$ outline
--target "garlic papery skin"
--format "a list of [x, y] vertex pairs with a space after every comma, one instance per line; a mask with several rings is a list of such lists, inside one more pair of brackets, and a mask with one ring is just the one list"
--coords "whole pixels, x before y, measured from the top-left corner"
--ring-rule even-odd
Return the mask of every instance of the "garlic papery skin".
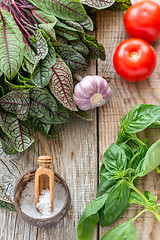
[[105, 104], [110, 98], [112, 94], [112, 91], [106, 80], [100, 76], [96, 75], [94, 76], [86, 76], [75, 86], [74, 91], [73, 98], [75, 102], [79, 109], [86, 111], [86, 110], [93, 109], [97, 107], [99, 107]]

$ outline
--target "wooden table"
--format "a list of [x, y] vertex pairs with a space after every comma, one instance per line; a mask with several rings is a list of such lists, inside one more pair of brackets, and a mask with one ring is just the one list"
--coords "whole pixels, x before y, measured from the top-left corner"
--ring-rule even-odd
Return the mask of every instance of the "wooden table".
[[[89, 69], [83, 74], [98, 74], [104, 77], [111, 77], [110, 85], [113, 91], [113, 95], [110, 101], [102, 107], [88, 112], [94, 121], [89, 122], [73, 117], [70, 122], [64, 125], [60, 132], [59, 139], [47, 140], [43, 135], [37, 134], [36, 142], [25, 152], [13, 157], [18, 163], [21, 174], [37, 166], [37, 159], [40, 154], [50, 154], [53, 158], [55, 170], [66, 180], [70, 189], [72, 201], [70, 210], [66, 217], [55, 227], [44, 230], [29, 225], [22, 220], [16, 213], [0, 210], [0, 240], [7, 240], [77, 240], [76, 232], [77, 224], [81, 214], [85, 207], [96, 197], [97, 187], [99, 180], [99, 169], [103, 160], [103, 154], [110, 144], [116, 141], [120, 119], [133, 107], [137, 104], [142, 103], [147, 103], [160, 104], [160, 40], [152, 44], [156, 50], [158, 58], [157, 66], [151, 77], [147, 80], [137, 83], [129, 83], [123, 80], [116, 74], [112, 63], [112, 59], [116, 46], [127, 37], [124, 30], [123, 23], [123, 13], [113, 12], [107, 10], [97, 11], [97, 26], [96, 35], [98, 39], [105, 47], [107, 57], [105, 62], [100, 61], [92, 63]], [[151, 213], [145, 213], [138, 218], [134, 224], [137, 231], [137, 240], [156, 240], [160, 239], [160, 224]], [[142, 179], [139, 179], [138, 186], [142, 191], [149, 190], [160, 199], [160, 176], [153, 172]], [[104, 234], [115, 226], [133, 216], [142, 208], [132, 204], [122, 217], [109, 227], [102, 229], [97, 227], [93, 240], [101, 239]], [[7, 157], [1, 152], [1, 157], [4, 161]], [[16, 181], [16, 175], [12, 178]]]

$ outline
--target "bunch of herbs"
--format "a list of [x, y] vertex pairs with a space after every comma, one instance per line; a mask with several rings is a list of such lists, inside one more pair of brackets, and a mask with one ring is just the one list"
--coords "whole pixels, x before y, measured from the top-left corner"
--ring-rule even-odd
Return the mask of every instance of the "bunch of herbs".
[[77, 230], [78, 240], [90, 240], [92, 239], [95, 226], [99, 222], [101, 227], [109, 226], [119, 218], [126, 210], [130, 204], [137, 204], [141, 205], [145, 208], [133, 218], [124, 223], [123, 223], [109, 231], [102, 239], [107, 240], [113, 239], [116, 240], [126, 240], [124, 239], [136, 240], [137, 236], [136, 231], [132, 223], [144, 212], [149, 211], [153, 213], [160, 223], [160, 211], [157, 202], [157, 197], [152, 195], [149, 191], [145, 191], [144, 195], [136, 186], [135, 187], [137, 178], [142, 177], [146, 175], [155, 169], [156, 169], [159, 174], [160, 156], [160, 139], [151, 145], [149, 139], [141, 140], [137, 135], [137, 133], [147, 128], [155, 128], [160, 127], [160, 105], [140, 104], [131, 109], [129, 113], [122, 118], [120, 122], [120, 130], [118, 135], [117, 142], [112, 144], [106, 151], [103, 156], [103, 163], [100, 170], [100, 182], [98, 189], [97, 198], [87, 206], [83, 212], [78, 224]]

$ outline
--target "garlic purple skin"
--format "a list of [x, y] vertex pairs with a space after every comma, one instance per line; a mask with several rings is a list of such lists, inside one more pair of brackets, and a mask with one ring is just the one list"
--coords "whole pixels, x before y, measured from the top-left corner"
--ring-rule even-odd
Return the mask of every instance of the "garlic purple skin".
[[108, 83], [105, 79], [100, 76], [97, 75], [93, 76], [85, 76], [83, 79], [78, 75], [76, 74], [74, 77], [79, 80], [82, 79], [77, 85], [75, 87], [74, 91], [73, 98], [76, 104], [79, 108], [80, 109], [85, 111], [91, 109], [95, 109], [93, 108], [99, 107], [105, 104], [110, 98], [112, 94], [112, 91], [108, 84]]

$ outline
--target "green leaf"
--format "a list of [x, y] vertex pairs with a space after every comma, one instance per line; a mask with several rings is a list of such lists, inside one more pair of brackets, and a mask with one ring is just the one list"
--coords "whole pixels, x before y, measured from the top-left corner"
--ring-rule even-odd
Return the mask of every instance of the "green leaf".
[[10, 80], [14, 78], [18, 72], [19, 68], [21, 67], [23, 58], [24, 50], [24, 46], [23, 41], [22, 34], [15, 22], [12, 16], [9, 12], [6, 11], [1, 9], [0, 12], [0, 20], [1, 18], [0, 25], [0, 40], [1, 38], [0, 47], [0, 68], [1, 70], [7, 77]]
[[126, 131], [124, 132], [131, 133], [135, 133], [143, 130], [151, 125], [160, 115], [160, 105], [142, 104], [138, 104], [140, 105], [137, 105], [133, 108], [130, 111], [120, 124], [121, 128], [122, 129]]
[[70, 41], [70, 44], [74, 49], [75, 50], [81, 54], [81, 55], [85, 57], [89, 54], [89, 50], [85, 44], [81, 41], [79, 40], [75, 40], [77, 41]]
[[52, 125], [47, 135], [48, 138], [54, 138], [58, 137], [58, 133], [60, 129], [62, 126], [62, 124], [54, 124], [56, 125]]
[[111, 5], [110, 10], [117, 11], [126, 11], [132, 4], [130, 0], [116, 0], [112, 6]]
[[86, 19], [80, 22], [79, 22], [82, 27], [88, 31], [93, 31], [94, 29], [94, 27], [92, 19], [88, 16]]
[[104, 1], [100, 0], [80, 0], [82, 4], [84, 4], [90, 7], [92, 7], [98, 9], [104, 9], [109, 7], [116, 1], [114, 0], [102, 0]]
[[105, 203], [106, 200], [108, 196], [108, 194], [106, 194], [102, 196], [97, 198], [90, 203], [85, 209], [83, 212], [81, 217], [78, 223], [77, 232], [78, 240], [92, 240], [94, 229], [99, 220], [98, 211], [102, 208]]
[[43, 123], [45, 120], [45, 123], [50, 124], [51, 124], [51, 120], [53, 119], [53, 115], [57, 110], [57, 105], [55, 100], [53, 96], [46, 90], [44, 89], [34, 88], [30, 90], [30, 111], [29, 113], [33, 116], [44, 119], [43, 120]]
[[77, 117], [78, 117], [85, 120], [90, 121], [94, 120], [84, 111], [79, 109], [77, 109], [79, 110], [75, 112], [75, 111], [70, 112]]
[[4, 140], [0, 138], [1, 143], [3, 152], [8, 155], [13, 155], [17, 153], [17, 152], [11, 144], [9, 146], [9, 143], [4, 141]]
[[40, 32], [42, 31], [37, 31], [35, 36], [36, 38], [36, 44], [37, 54], [35, 59], [34, 68], [34, 70], [40, 60], [45, 58], [48, 52], [48, 46], [47, 42], [43, 36], [44, 35]]
[[3, 208], [10, 211], [16, 212], [16, 210], [14, 204], [6, 194], [3, 188], [2, 187], [1, 185], [0, 188], [0, 208]]
[[117, 180], [108, 180], [102, 175], [108, 171], [106, 169], [103, 163], [100, 170], [100, 183], [98, 187], [97, 194], [98, 197], [103, 195], [104, 194], [108, 193], [111, 189], [117, 182]]
[[38, 131], [39, 131], [44, 134], [48, 134], [49, 131], [51, 126], [50, 124], [45, 124], [41, 121], [40, 120], [40, 119], [36, 117], [31, 117], [31, 115], [28, 121], [27, 120], [27, 125], [28, 125], [32, 128]]
[[87, 18], [87, 14], [84, 9], [84, 8], [80, 2], [79, 0], [56, 0], [58, 1], [50, 0], [46, 0], [48, 1], [42, 0], [30, 0], [28, 1], [46, 13], [51, 14], [61, 19], [68, 20], [78, 21], [82, 21], [86, 19]]
[[53, 118], [52, 123], [55, 124], [60, 124], [65, 123], [69, 121], [70, 117], [68, 110], [65, 108], [60, 104], [59, 103], [57, 111], [53, 114]]
[[42, 9], [42, 11], [38, 9], [32, 9], [32, 13], [35, 18], [39, 23], [44, 24], [50, 23], [54, 24], [53, 27], [54, 27], [55, 23], [56, 25], [57, 19], [54, 15], [50, 13], [45, 13]]
[[[58, 20], [54, 28], [54, 29], [58, 35], [63, 37], [70, 41], [73, 40], [75, 40], [80, 39], [80, 38], [77, 32], [78, 30], [63, 23], [59, 21]], [[83, 31], [83, 27], [82, 30], [79, 31]]]
[[33, 82], [37, 87], [42, 88], [48, 85], [50, 81], [52, 73], [52, 70], [50, 66], [47, 66], [46, 61], [44, 60], [40, 60], [36, 67], [32, 73], [31, 78]]
[[[100, 220], [99, 222], [102, 227], [107, 226], [105, 225], [110, 225], [125, 211], [128, 206], [128, 202], [130, 191], [130, 189], [128, 185], [125, 181], [121, 180], [122, 181], [118, 181], [114, 187], [112, 188], [108, 194], [108, 197], [103, 208], [100, 212]], [[104, 218], [105, 219], [105, 222], [101, 220]], [[101, 215], [102, 213], [102, 217]], [[103, 216], [104, 214], [104, 217]]]
[[133, 220], [131, 219], [132, 220], [128, 220], [128, 221], [121, 224], [114, 228], [106, 234], [105, 234], [101, 240], [136, 240], [137, 238], [136, 230], [135, 229], [131, 221]]
[[60, 55], [63, 60], [67, 65], [69, 67], [71, 71], [75, 71], [84, 70], [88, 67], [88, 64], [86, 62], [84, 57], [79, 53], [72, 48], [72, 46], [68, 46], [63, 44], [58, 43], [54, 44], [54, 45], [56, 52]]
[[157, 196], [153, 196], [151, 192], [147, 191], [145, 191], [145, 196], [149, 201], [153, 202], [157, 202]]
[[29, 60], [24, 57], [23, 61], [28, 72], [31, 73], [35, 70], [33, 69], [37, 66], [33, 66], [35, 65], [33, 64], [29, 61], [27, 61]]
[[118, 171], [116, 170], [120, 171], [125, 170], [127, 165], [127, 160], [125, 152], [117, 145], [113, 143], [106, 151], [103, 156], [103, 162], [105, 166], [105, 168], [109, 171], [114, 171], [112, 170]]
[[36, 54], [29, 44], [27, 43], [25, 43], [25, 48], [24, 55], [27, 60], [33, 64], [35, 63], [36, 59]]
[[136, 172], [137, 175], [141, 177], [144, 176], [155, 169], [157, 167], [160, 165], [160, 139], [157, 141], [150, 147], [145, 156], [141, 161], [137, 167]]
[[145, 203], [142, 197], [136, 193], [134, 192], [130, 192], [129, 201], [128, 199], [129, 204], [134, 204], [132, 203], [136, 204], [143, 205], [144, 207]]
[[10, 137], [14, 147], [16, 151], [21, 152], [28, 148], [34, 141], [32, 129], [28, 128], [24, 121], [20, 121], [16, 116], [10, 113], [6, 112], [1, 112], [0, 117], [0, 124], [5, 133]]
[[72, 75], [70, 70], [63, 61], [59, 58], [57, 58], [56, 61], [55, 65], [52, 68], [52, 75], [51, 80], [49, 86], [51, 91], [58, 100], [67, 108], [73, 111], [77, 111], [76, 105], [75, 104], [73, 100], [73, 82]]
[[30, 105], [30, 99], [29, 90], [24, 90], [22, 91], [13, 91], [7, 94], [0, 98], [0, 103], [2, 108], [9, 112], [16, 114], [18, 119], [25, 120], [28, 118], [29, 107]]

